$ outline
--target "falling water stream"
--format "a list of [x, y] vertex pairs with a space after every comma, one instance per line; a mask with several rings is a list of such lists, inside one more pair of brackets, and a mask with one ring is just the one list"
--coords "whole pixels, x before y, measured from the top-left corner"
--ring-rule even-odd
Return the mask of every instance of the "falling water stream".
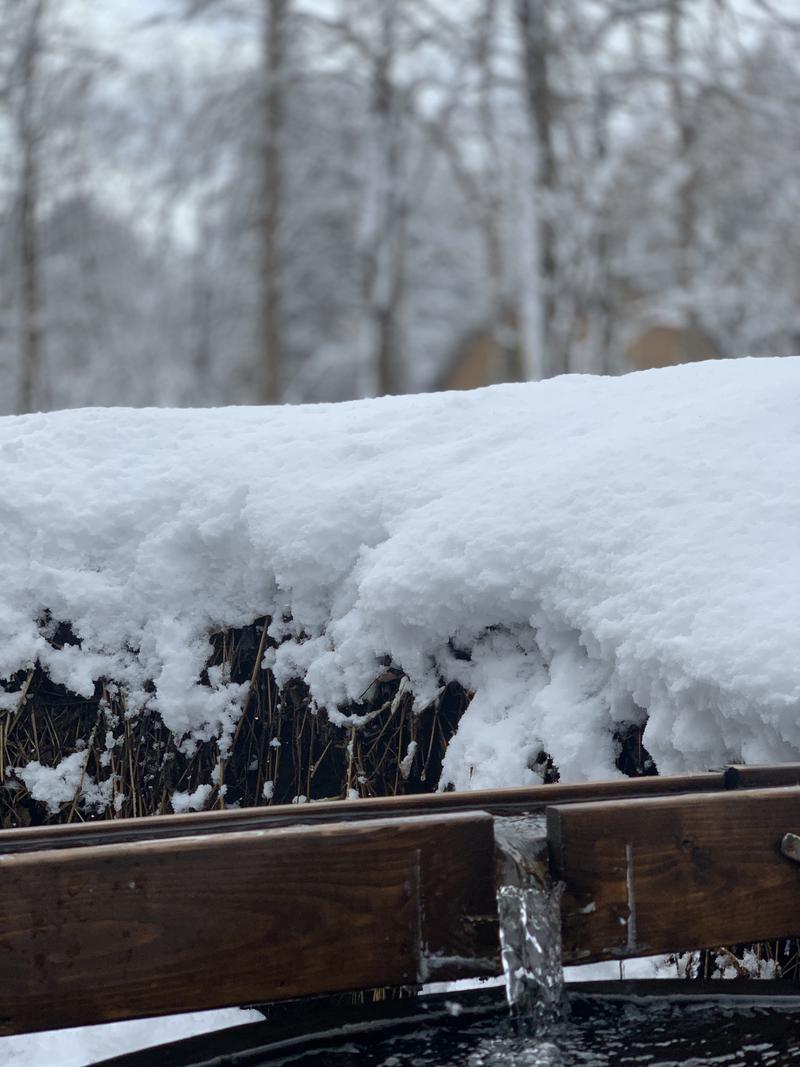
[[562, 1017], [564, 996], [561, 944], [560, 886], [552, 883], [549, 876], [546, 855], [546, 829], [543, 817], [515, 817], [495, 819], [495, 840], [500, 859], [497, 897], [502, 959], [508, 1003], [513, 1017], [531, 1034], [541, 1033]]

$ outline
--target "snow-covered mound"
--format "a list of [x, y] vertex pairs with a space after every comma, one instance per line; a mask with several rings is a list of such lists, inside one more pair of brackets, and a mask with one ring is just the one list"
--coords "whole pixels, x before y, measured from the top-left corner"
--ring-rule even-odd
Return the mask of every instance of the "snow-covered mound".
[[[130, 709], [155, 705], [171, 730], [199, 739], [230, 736], [244, 692], [212, 670], [210, 686], [200, 684], [211, 627], [244, 625], [268, 614], [279, 646], [266, 654], [279, 682], [299, 675], [334, 718], [367, 688], [388, 657], [404, 670], [422, 708], [444, 680], [457, 679], [476, 692], [446, 756], [444, 780], [463, 787], [535, 782], [534, 758], [548, 751], [566, 780], [614, 775], [614, 727], [648, 717], [644, 741], [664, 773], [721, 765], [725, 760], [776, 761], [800, 756], [800, 358], [715, 362], [615, 378], [573, 376], [536, 384], [322, 406], [201, 410], [88, 410], [1, 419], [0, 678], [40, 661], [54, 681], [87, 696], [100, 676], [126, 687]], [[81, 645], [54, 648], [48, 638], [55, 621], [69, 622]], [[15, 705], [20, 695], [0, 692], [0, 707]]]

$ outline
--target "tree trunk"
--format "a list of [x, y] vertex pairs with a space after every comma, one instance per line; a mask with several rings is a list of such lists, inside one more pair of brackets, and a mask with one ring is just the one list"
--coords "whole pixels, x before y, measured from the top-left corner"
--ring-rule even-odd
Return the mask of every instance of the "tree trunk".
[[364, 297], [366, 320], [364, 356], [367, 372], [363, 393], [397, 394], [402, 389], [398, 316], [404, 286], [406, 205], [402, 187], [401, 160], [401, 121], [395, 98], [394, 71], [396, 12], [392, 3], [385, 3], [379, 7], [380, 33], [373, 64], [371, 109], [372, 153], [368, 175], [361, 243]]
[[480, 76], [480, 93], [478, 105], [478, 115], [482, 141], [487, 158], [482, 202], [478, 205], [480, 229], [482, 236], [489, 290], [490, 316], [490, 329], [493, 341], [501, 357], [504, 380], [517, 381], [524, 377], [518, 331], [518, 316], [509, 299], [506, 257], [502, 231], [503, 194], [498, 163], [500, 152], [495, 133], [496, 127], [493, 103], [493, 79], [492, 59], [497, 17], [497, 0], [486, 0], [478, 21], [476, 39], [476, 60]]
[[683, 0], [670, 0], [667, 16], [667, 50], [670, 67], [670, 90], [673, 118], [678, 144], [678, 159], [683, 171], [678, 191], [676, 228], [677, 246], [677, 281], [684, 307], [684, 326], [681, 348], [681, 361], [695, 361], [703, 350], [703, 335], [698, 312], [693, 300], [694, 264], [697, 212], [697, 171], [694, 157], [697, 132], [695, 117], [684, 92], [683, 73], [685, 51], [683, 37], [684, 9]]
[[[606, 212], [602, 208], [596, 210], [595, 225], [591, 254], [593, 261], [593, 272], [588, 320], [590, 372], [604, 374], [611, 373], [610, 352], [612, 333], [612, 281], [609, 268], [609, 252], [610, 237]], [[610, 100], [604, 88], [601, 84], [595, 91], [594, 124], [594, 156], [596, 171], [605, 174], [608, 155]]]
[[41, 283], [37, 227], [39, 192], [39, 151], [40, 133], [35, 114], [35, 99], [40, 49], [40, 28], [46, 0], [39, 0], [33, 7], [21, 58], [22, 95], [18, 115], [17, 130], [22, 160], [19, 200], [20, 283], [20, 361], [19, 412], [33, 412], [41, 399], [41, 364], [42, 350], [41, 327]]
[[557, 265], [554, 221], [551, 216], [552, 198], [557, 182], [557, 165], [554, 146], [553, 129], [554, 124], [551, 79], [552, 46], [548, 12], [548, 0], [517, 0], [517, 20], [522, 44], [526, 100], [533, 139], [534, 198], [533, 213], [538, 233], [531, 239], [535, 249], [541, 292], [540, 302], [541, 312], [540, 335], [543, 349], [537, 360], [543, 378], [566, 371], [564, 359], [555, 352], [553, 332]]
[[264, 0], [264, 60], [266, 80], [266, 126], [263, 151], [263, 198], [260, 222], [261, 249], [260, 308], [260, 349], [261, 355], [260, 398], [263, 403], [276, 404], [282, 400], [284, 377], [284, 347], [281, 278], [282, 269], [281, 224], [283, 211], [284, 179], [283, 141], [285, 121], [285, 93], [287, 26], [290, 0]]

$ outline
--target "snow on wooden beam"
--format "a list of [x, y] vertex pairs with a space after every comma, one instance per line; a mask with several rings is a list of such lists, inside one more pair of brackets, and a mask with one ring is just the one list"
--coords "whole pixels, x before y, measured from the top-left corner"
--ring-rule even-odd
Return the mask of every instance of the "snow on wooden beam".
[[552, 877], [566, 885], [562, 905], [564, 962], [584, 962], [751, 942], [800, 935], [800, 867], [780, 853], [784, 834], [800, 830], [800, 787], [556, 806], [547, 810], [547, 829]]
[[290, 998], [313, 994], [496, 973], [499, 967], [495, 894], [493, 819], [483, 812], [313, 827], [303, 827], [41, 852], [0, 856], [0, 1032], [6, 1034]]

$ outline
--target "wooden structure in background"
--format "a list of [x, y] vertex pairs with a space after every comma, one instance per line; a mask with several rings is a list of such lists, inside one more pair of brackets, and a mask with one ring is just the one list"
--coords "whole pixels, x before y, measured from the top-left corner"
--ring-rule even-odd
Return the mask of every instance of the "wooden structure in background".
[[0, 1033], [14, 1033], [357, 989], [499, 973], [496, 906], [494, 815], [546, 812], [551, 873], [565, 884], [562, 910], [565, 962], [579, 962], [800, 934], [800, 868], [779, 851], [783, 834], [800, 830], [800, 765], [735, 769], [685, 777], [628, 779], [583, 785], [367, 800], [10, 830], [0, 835]]
[[490, 328], [474, 330], [459, 341], [434, 385], [436, 391], [469, 390], [509, 381], [519, 380], [520, 374], [520, 358], [516, 336], [516, 322], [511, 320], [506, 328], [512, 339], [509, 349], [504, 349]]
[[642, 332], [626, 349], [625, 356], [632, 368], [636, 370], [659, 368], [720, 358], [720, 352], [710, 337], [699, 328], [653, 325]]
[[[460, 341], [435, 384], [436, 390], [470, 390], [521, 378], [520, 355], [512, 343], [506, 351], [488, 329], [473, 331]], [[619, 366], [612, 360], [611, 366], [619, 370], [642, 370], [659, 368], [721, 358], [721, 352], [710, 336], [698, 327], [684, 327], [657, 323], [643, 328], [625, 349], [623, 358]], [[512, 338], [517, 327], [512, 318], [508, 329]]]

